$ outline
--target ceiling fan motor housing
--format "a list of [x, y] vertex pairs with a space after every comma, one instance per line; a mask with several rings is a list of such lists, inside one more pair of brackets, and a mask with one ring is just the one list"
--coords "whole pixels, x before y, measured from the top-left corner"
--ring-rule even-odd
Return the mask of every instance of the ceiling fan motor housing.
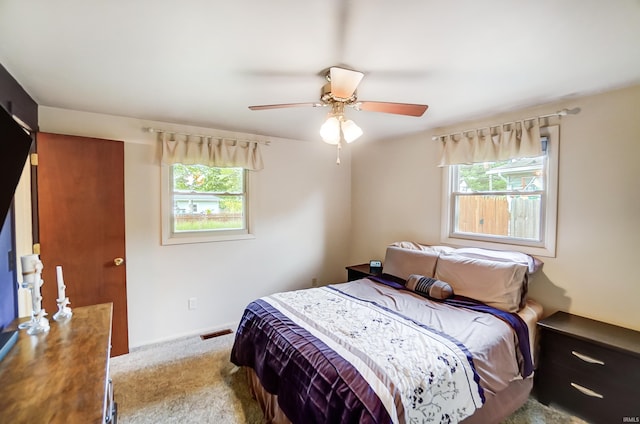
[[356, 92], [355, 90], [350, 97], [346, 98], [341, 98], [336, 96], [332, 93], [331, 86], [331, 81], [322, 86], [320, 99], [325, 103], [332, 104], [330, 103], [339, 102], [349, 104], [356, 102], [357, 98]]

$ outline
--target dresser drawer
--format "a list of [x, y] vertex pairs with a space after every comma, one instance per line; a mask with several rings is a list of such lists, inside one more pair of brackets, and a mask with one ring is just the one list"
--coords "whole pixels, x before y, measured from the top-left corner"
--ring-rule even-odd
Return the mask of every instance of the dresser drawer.
[[630, 386], [626, 384], [620, 384], [619, 380], [597, 376], [583, 367], [567, 367], [559, 363], [546, 361], [538, 372], [538, 380], [545, 389], [553, 388], [556, 385], [562, 385], [567, 389], [572, 388], [569, 392], [576, 394], [580, 393], [588, 398], [612, 400], [610, 399], [617, 399], [622, 404], [634, 402], [640, 398], [640, 388], [636, 386]]
[[572, 375], [583, 375], [588, 377], [590, 382], [610, 382], [618, 387], [627, 389], [637, 393], [640, 393], [640, 358], [625, 354], [591, 343], [586, 342], [566, 335], [548, 331], [543, 331], [544, 344], [541, 353], [541, 362], [546, 366], [561, 367], [571, 370]]
[[639, 413], [638, 394], [610, 386], [605, 382], [595, 386], [590, 386], [591, 380], [579, 375], [571, 375], [560, 369], [547, 368], [540, 376], [539, 385], [537, 389], [538, 397], [558, 404], [593, 423], [606, 423], [604, 424], [623, 422], [624, 417], [637, 417]]

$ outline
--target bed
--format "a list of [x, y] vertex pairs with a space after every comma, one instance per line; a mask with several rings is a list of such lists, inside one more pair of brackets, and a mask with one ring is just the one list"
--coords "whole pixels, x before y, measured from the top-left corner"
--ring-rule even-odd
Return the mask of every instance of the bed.
[[262, 408], [266, 422], [275, 423], [458, 423], [498, 423], [527, 401], [532, 385], [535, 362], [535, 325], [541, 314], [541, 307], [526, 296], [528, 281], [540, 264], [527, 255], [470, 249], [465, 250], [400, 242], [388, 246], [382, 275], [322, 287], [278, 293], [252, 301], [245, 310], [238, 328], [231, 354], [231, 362], [246, 369], [252, 391]]

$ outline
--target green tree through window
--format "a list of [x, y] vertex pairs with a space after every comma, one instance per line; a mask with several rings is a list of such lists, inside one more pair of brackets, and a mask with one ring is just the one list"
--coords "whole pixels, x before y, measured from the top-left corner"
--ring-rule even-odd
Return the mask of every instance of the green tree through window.
[[243, 168], [233, 168], [211, 167], [203, 165], [193, 165], [173, 164], [172, 169], [174, 220], [173, 227], [173, 232], [246, 229], [245, 210], [245, 172]]
[[466, 185], [466, 190], [474, 192], [496, 191], [505, 190], [507, 187], [506, 180], [493, 176], [487, 172], [492, 169], [498, 168], [508, 163], [508, 161], [496, 161], [498, 162], [483, 163], [468, 165], [460, 165], [458, 169], [461, 179]]
[[[193, 165], [173, 164], [174, 190], [181, 190], [199, 193], [210, 193], [220, 195], [225, 195], [232, 194], [236, 195], [243, 194], [243, 168], [230, 168], [210, 167], [202, 165]], [[235, 196], [230, 197], [221, 197], [220, 202], [220, 209], [232, 213], [241, 213], [243, 209], [243, 201]]]

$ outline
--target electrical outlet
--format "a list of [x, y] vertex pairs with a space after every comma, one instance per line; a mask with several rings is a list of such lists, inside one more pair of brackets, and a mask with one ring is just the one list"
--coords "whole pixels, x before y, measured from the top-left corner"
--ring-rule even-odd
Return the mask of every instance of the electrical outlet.
[[313, 277], [315, 278], [312, 278], [312, 287], [317, 287], [318, 285], [318, 283], [317, 278]]
[[197, 307], [197, 299], [196, 297], [192, 297], [188, 299], [188, 309], [191, 310], [195, 310]]

